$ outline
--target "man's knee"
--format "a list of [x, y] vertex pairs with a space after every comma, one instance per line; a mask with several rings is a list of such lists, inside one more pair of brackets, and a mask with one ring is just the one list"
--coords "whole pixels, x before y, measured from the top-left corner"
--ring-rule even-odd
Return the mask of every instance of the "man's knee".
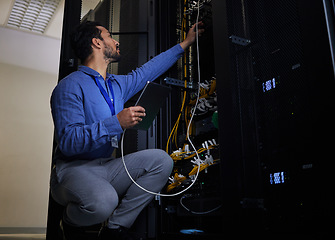
[[[89, 211], [93, 214], [96, 218], [102, 220], [98, 222], [100, 222], [106, 220], [112, 213], [117, 206], [119, 201], [118, 196], [115, 190], [114, 189], [110, 189], [107, 191], [99, 191], [99, 193], [92, 193], [91, 198], [92, 198], [90, 204], [87, 209]], [[99, 186], [96, 187], [99, 188]]]
[[[87, 195], [87, 199], [82, 201], [84, 202], [78, 206], [72, 206], [80, 209], [81, 214], [77, 214], [77, 210], [72, 211], [68, 209], [67, 213], [69, 218], [77, 225], [81, 226], [98, 224], [106, 220], [112, 214], [114, 210], [117, 206], [119, 201], [117, 193], [114, 189], [107, 189], [109, 190], [88, 192]], [[71, 204], [67, 207], [71, 208]], [[96, 187], [99, 188], [99, 186]]]
[[160, 149], [152, 149], [152, 155], [155, 156], [154, 159], [156, 163], [156, 166], [161, 166], [161, 170], [163, 174], [164, 173], [168, 176], [169, 176], [173, 168], [173, 165], [174, 163], [171, 157], [164, 151]]

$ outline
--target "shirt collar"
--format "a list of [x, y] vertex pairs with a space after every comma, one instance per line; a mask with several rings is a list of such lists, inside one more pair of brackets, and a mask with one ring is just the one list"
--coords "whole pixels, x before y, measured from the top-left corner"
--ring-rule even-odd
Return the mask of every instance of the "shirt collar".
[[[83, 72], [93, 77], [100, 77], [101, 75], [96, 71], [91, 68], [88, 67], [83, 65], [80, 65], [78, 69], [78, 70]], [[114, 79], [112, 77], [112, 74], [107, 73], [107, 79], [112, 78], [110, 79]]]

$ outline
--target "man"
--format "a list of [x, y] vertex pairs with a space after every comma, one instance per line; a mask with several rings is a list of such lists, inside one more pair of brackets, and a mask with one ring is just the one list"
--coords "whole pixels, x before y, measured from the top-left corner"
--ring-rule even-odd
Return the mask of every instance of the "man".
[[[145, 109], [139, 106], [124, 108], [124, 103], [144, 87], [146, 81], [153, 81], [171, 67], [182, 55], [185, 49], [194, 43], [196, 36], [195, 25], [193, 25], [184, 41], [152, 59], [141, 67], [126, 75], [113, 75], [106, 72], [109, 63], [119, 61], [121, 56], [118, 42], [114, 40], [106, 28], [95, 22], [85, 22], [78, 26], [72, 36], [72, 45], [75, 52], [82, 64], [77, 71], [62, 79], [52, 93], [51, 106], [55, 129], [55, 135], [57, 144], [53, 161], [55, 165], [52, 170], [51, 183], [51, 192], [54, 199], [66, 208], [62, 220], [64, 234], [67, 240], [84, 239], [84, 236], [75, 236], [85, 227], [101, 223], [107, 220], [107, 226], [100, 231], [99, 239], [132, 239], [127, 232], [143, 208], [152, 200], [154, 196], [139, 189], [130, 179], [124, 169], [121, 159], [113, 159], [111, 155], [119, 140], [124, 129], [130, 128], [139, 123], [145, 115]], [[125, 161], [130, 173], [137, 183], [150, 191], [159, 192], [166, 183], [174, 163], [165, 151], [154, 149], [150, 149], [127, 155]], [[204, 30], [199, 30], [200, 35]]]

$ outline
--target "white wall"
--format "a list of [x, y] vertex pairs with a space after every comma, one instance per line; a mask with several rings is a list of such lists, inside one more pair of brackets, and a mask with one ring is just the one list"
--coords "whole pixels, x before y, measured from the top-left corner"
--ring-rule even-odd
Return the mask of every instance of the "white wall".
[[[13, 29], [2, 27], [0, 27], [0, 62], [5, 63], [11, 64], [17, 66], [55, 74], [58, 74], [59, 57], [60, 47], [61, 43], [60, 38], [52, 38], [44, 35], [36, 34], [24, 31], [20, 31]], [[59, 32], [59, 37], [61, 34]]]
[[17, 227], [42, 228], [46, 227], [49, 185], [53, 132], [53, 126], [49, 103], [51, 92], [57, 83], [57, 79], [60, 45], [60, 39], [51, 38], [0, 27], [0, 228]]

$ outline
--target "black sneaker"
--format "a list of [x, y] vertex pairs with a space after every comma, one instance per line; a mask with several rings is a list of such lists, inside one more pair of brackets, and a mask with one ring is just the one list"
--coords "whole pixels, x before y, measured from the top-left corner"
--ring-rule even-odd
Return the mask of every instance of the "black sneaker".
[[99, 234], [99, 240], [136, 240], [130, 234], [127, 228], [121, 226], [117, 229], [112, 229], [105, 227], [102, 228]]

